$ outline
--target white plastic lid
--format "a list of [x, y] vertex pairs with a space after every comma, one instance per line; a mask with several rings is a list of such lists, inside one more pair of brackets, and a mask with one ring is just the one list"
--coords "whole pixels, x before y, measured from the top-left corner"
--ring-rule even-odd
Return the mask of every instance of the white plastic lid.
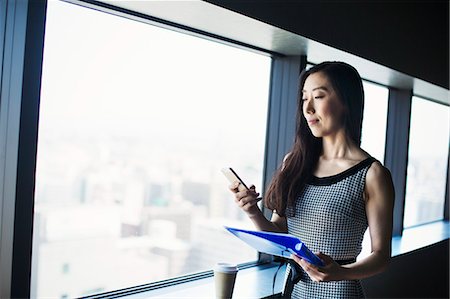
[[224, 263], [217, 263], [215, 266], [214, 271], [222, 272], [227, 273], [234, 273], [238, 272], [238, 269], [236, 264]]

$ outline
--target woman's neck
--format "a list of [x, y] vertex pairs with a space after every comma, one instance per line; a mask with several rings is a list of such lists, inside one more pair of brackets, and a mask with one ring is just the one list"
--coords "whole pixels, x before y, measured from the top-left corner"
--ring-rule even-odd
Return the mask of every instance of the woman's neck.
[[322, 139], [322, 151], [321, 158], [325, 160], [344, 159], [354, 159], [358, 152], [360, 152], [359, 148], [348, 138], [344, 132], [340, 131], [333, 135], [324, 136]]

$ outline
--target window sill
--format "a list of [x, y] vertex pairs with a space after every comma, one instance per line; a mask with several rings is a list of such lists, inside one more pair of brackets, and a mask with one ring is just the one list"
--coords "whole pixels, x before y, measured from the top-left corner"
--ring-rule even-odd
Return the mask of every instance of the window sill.
[[[275, 275], [279, 265], [278, 263], [269, 263], [248, 268], [239, 271], [237, 275], [233, 294], [233, 298], [278, 298], [283, 287], [285, 266], [279, 269], [275, 282], [274, 295], [272, 288], [274, 275]], [[169, 287], [164, 287], [156, 290], [148, 291], [126, 296], [123, 296], [128, 299], [147, 298], [182, 298], [209, 299], [214, 298], [215, 291], [214, 288], [214, 277], [203, 278], [195, 281], [184, 283]]]
[[[284, 281], [284, 266], [280, 269], [277, 275], [274, 291], [272, 289], [273, 279], [279, 264], [275, 263], [271, 263], [252, 267], [242, 270], [238, 273], [233, 298], [280, 298], [280, 294], [282, 290]], [[403, 236], [394, 237], [392, 240], [392, 257], [394, 258], [437, 243], [450, 238], [450, 221], [439, 221], [432, 223], [410, 228], [404, 230]], [[194, 298], [198, 299], [205, 298], [214, 298], [214, 282], [213, 277], [209, 277], [168, 287], [163, 287], [159, 289], [121, 296], [128, 299], [147, 298]], [[359, 259], [367, 255], [367, 245], [371, 246], [368, 244], [363, 244], [364, 249], [358, 258]], [[104, 294], [107, 297], [111, 294]]]
[[[450, 221], [437, 221], [430, 223], [421, 225], [404, 229], [402, 236], [397, 236], [392, 238], [392, 252], [391, 256], [394, 257], [409, 253], [450, 238]], [[363, 242], [363, 249], [358, 258], [359, 259], [363, 258], [370, 254], [370, 237], [366, 235]]]
[[405, 229], [402, 236], [394, 237], [392, 240], [392, 255], [393, 257], [405, 254], [428, 246], [442, 241], [450, 238], [450, 221], [437, 221], [432, 223], [431, 223], [413, 227]]

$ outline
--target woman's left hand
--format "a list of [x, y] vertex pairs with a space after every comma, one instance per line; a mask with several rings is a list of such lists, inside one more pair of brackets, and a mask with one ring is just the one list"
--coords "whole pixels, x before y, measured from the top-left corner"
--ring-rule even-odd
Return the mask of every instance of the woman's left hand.
[[298, 263], [313, 281], [318, 282], [334, 281], [338, 280], [342, 280], [342, 276], [343, 268], [329, 256], [320, 252], [316, 255], [326, 264], [322, 267], [319, 267], [309, 263], [305, 260], [294, 254], [293, 257], [294, 261]]

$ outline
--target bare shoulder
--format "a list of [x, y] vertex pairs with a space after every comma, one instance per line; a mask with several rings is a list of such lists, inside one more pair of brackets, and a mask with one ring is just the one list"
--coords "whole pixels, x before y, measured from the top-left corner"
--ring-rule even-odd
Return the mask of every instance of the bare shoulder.
[[378, 161], [374, 161], [371, 165], [368, 170], [366, 177], [366, 183], [372, 183], [370, 182], [377, 183], [375, 182], [380, 181], [382, 182], [388, 180], [388, 181], [392, 181], [390, 171], [385, 167]]
[[394, 189], [391, 174], [389, 170], [380, 163], [381, 162], [375, 161], [370, 167], [366, 175], [366, 183], [365, 190], [367, 195], [369, 195], [369, 198], [375, 195], [383, 195], [383, 197], [393, 197]]

